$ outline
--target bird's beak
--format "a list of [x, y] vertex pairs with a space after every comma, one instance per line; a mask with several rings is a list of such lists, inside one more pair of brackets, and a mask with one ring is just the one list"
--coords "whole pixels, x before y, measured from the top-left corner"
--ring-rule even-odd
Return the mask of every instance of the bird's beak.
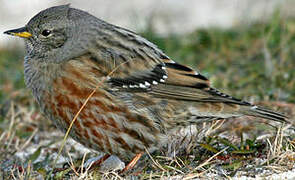
[[32, 34], [28, 32], [26, 27], [22, 27], [22, 28], [15, 29], [6, 31], [3, 33], [6, 34], [16, 36], [24, 38], [29, 38], [33, 35]]

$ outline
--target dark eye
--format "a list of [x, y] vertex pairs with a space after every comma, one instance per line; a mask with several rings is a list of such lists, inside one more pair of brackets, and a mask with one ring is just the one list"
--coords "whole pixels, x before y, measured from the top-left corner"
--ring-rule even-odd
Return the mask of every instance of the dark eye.
[[43, 30], [41, 34], [46, 37], [50, 35], [51, 33], [51, 31], [49, 30]]

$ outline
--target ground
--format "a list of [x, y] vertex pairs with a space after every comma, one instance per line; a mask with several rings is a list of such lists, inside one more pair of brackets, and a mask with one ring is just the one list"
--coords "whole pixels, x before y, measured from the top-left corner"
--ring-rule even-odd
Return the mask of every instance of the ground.
[[[270, 122], [261, 119], [246, 117], [200, 124], [189, 128], [175, 134], [175, 138], [171, 138], [171, 144], [160, 151], [147, 155], [133, 172], [124, 175], [118, 174], [118, 171], [106, 171], [110, 169], [123, 167], [123, 163], [114, 157], [106, 162], [100, 169], [87, 169], [87, 164], [92, 163], [91, 158], [101, 154], [85, 148], [69, 138], [63, 142], [64, 134], [57, 130], [50, 121], [46, 120], [40, 113], [28, 89], [24, 87], [22, 60], [25, 51], [18, 49], [1, 49], [0, 54], [0, 162], [0, 176], [4, 179], [43, 179], [48, 176], [57, 179], [95, 179], [102, 178], [119, 179], [123, 178], [132, 179], [147, 179], [151, 178], [174, 179], [252, 179], [256, 178], [267, 179], [278, 179], [282, 178], [291, 179], [295, 177], [295, 151], [294, 130], [290, 125]], [[279, 13], [275, 13], [269, 22], [253, 24], [225, 29], [211, 28], [197, 30], [189, 34], [181, 35], [172, 34], [166, 37], [161, 37], [154, 33], [152, 26], [141, 34], [156, 44], [174, 60], [193, 67], [209, 78], [213, 86], [224, 92], [251, 102], [283, 113], [289, 116], [291, 121], [295, 121], [295, 50], [295, 19], [281, 19]], [[178, 142], [176, 136], [188, 134], [193, 136], [188, 136], [184, 141]], [[82, 171], [78, 169], [83, 166]], [[60, 149], [64, 143], [64, 148]]]

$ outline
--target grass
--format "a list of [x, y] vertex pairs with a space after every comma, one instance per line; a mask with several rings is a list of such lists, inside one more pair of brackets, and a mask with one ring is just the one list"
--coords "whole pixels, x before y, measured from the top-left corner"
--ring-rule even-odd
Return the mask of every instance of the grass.
[[[214, 87], [232, 95], [286, 113], [294, 120], [295, 108], [295, 50], [295, 19], [281, 19], [279, 13], [275, 13], [269, 22], [234, 27], [230, 29], [209, 28], [197, 30], [189, 34], [181, 35], [172, 34], [165, 37], [158, 36], [153, 30], [152, 26], [140, 34], [156, 44], [173, 59], [179, 62], [195, 68], [210, 79]], [[134, 173], [141, 171], [139, 179], [153, 179], [175, 177], [181, 179], [190, 179], [198, 177], [225, 178], [246, 176], [253, 177], [258, 174], [269, 175], [294, 169], [295, 153], [294, 131], [277, 124], [265, 125], [265, 121], [246, 117], [204, 124], [192, 128], [195, 133], [191, 136], [185, 136], [186, 132], [183, 133], [186, 138], [171, 137], [171, 144], [160, 151], [147, 156], [141, 160], [138, 168]], [[4, 50], [0, 51], [0, 176], [4, 179], [35, 179], [47, 177], [52, 170], [52, 162], [55, 160], [64, 135], [40, 114], [37, 106], [32, 99], [29, 90], [24, 88], [22, 63], [23, 50]], [[79, 170], [86, 160], [98, 154], [85, 149], [69, 139], [57, 160], [57, 165], [51, 176], [56, 179], [90, 179], [107, 178], [114, 179], [131, 178], [131, 175], [121, 176], [115, 171], [104, 172], [87, 169]]]

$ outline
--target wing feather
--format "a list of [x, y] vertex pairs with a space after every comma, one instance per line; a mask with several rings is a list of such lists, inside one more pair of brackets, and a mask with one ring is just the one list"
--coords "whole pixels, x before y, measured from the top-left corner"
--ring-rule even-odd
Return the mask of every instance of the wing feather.
[[287, 117], [282, 114], [278, 113], [258, 107], [247, 102], [233, 97], [223, 93], [211, 87], [208, 79], [190, 68], [170, 61], [165, 61], [162, 64], [158, 64], [151, 70], [140, 71], [124, 78], [116, 77], [111, 78], [109, 81], [113, 86], [119, 87], [119, 90], [128, 91], [132, 91], [138, 93], [147, 93], [156, 98], [160, 98], [183, 101], [194, 102], [198, 112], [202, 110], [198, 105], [197, 101], [200, 104], [206, 104], [215, 105], [220, 104], [220, 106], [224, 111], [220, 113], [218, 109], [206, 113], [212, 116], [216, 113], [214, 117], [217, 118], [221, 118], [237, 116], [242, 114], [251, 116], [260, 117], [276, 121], [290, 123]]
[[112, 77], [109, 81], [112, 85], [122, 90], [133, 91], [140, 92], [140, 91], [151, 94], [155, 96], [163, 98], [183, 100], [188, 101], [211, 102], [224, 102], [237, 104], [244, 105], [251, 105], [244, 101], [237, 99], [225, 94], [220, 92], [215, 89], [210, 87], [210, 83], [208, 79], [204, 76], [190, 68], [186, 66], [167, 60], [163, 62], [165, 63], [155, 65], [153, 69], [149, 70], [143, 70], [142, 66], [139, 71], [140, 72], [135, 72], [126, 77]]

